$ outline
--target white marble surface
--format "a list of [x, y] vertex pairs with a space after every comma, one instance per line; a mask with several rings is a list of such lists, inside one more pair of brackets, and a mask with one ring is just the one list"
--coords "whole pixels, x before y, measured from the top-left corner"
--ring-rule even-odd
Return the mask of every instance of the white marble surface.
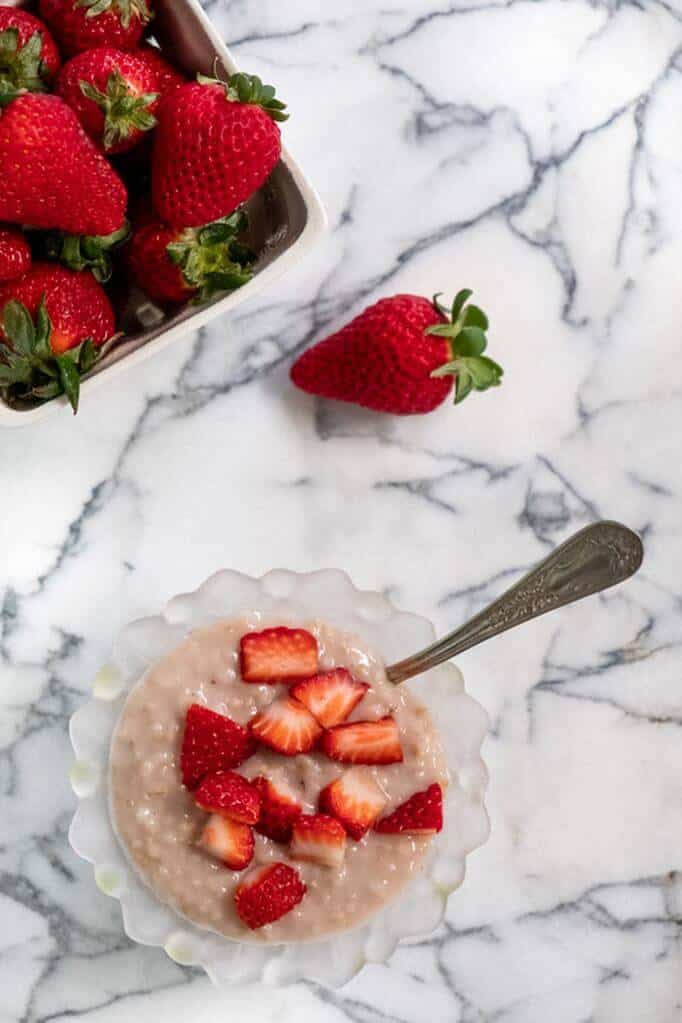
[[[244, 67], [276, 80], [294, 115], [286, 128], [289, 144], [323, 194], [333, 229], [315, 255], [262, 299], [90, 397], [76, 421], [65, 415], [1, 437], [3, 573], [0, 646], [0, 1022], [84, 1019], [89, 1023], [255, 1021], [318, 1023], [677, 1023], [682, 1017], [682, 711], [681, 668], [682, 471], [680, 467], [682, 287], [682, 3], [678, 0], [403, 0], [296, 0], [213, 0], [211, 11]], [[64, 838], [74, 802], [68, 786], [67, 717], [81, 702], [118, 626], [225, 565], [257, 575], [271, 567], [345, 566], [359, 585], [387, 590], [399, 604], [434, 618], [441, 629], [460, 622], [571, 531], [598, 517], [619, 517], [644, 533], [647, 555], [642, 575], [623, 589], [528, 626], [460, 658], [470, 689], [490, 712], [494, 728], [484, 748], [491, 775], [492, 838], [473, 858], [443, 931], [333, 993], [308, 986], [217, 995], [203, 977], [124, 940], [116, 906], [95, 890], [88, 869], [70, 854]], [[422, 419], [392, 420], [313, 401], [287, 387], [290, 354], [382, 293], [455, 289], [468, 284], [492, 316], [491, 351], [508, 369], [504, 389]]]

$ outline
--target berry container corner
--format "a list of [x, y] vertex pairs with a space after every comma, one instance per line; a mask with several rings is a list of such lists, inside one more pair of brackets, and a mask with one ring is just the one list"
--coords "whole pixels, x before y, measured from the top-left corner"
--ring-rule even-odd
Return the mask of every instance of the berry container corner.
[[[81, 387], [84, 396], [150, 356], [266, 289], [270, 283], [301, 261], [326, 230], [326, 217], [319, 196], [284, 146], [282, 158], [264, 187], [248, 202], [250, 243], [258, 256], [254, 278], [236, 291], [200, 306], [187, 306], [176, 312], [164, 314], [140, 292], [133, 288], [122, 307], [116, 309], [126, 337], [106, 355]], [[235, 61], [197, 0], [156, 0], [153, 33], [163, 48], [191, 78], [198, 73], [212, 74], [216, 59], [230, 74], [238, 70]], [[64, 397], [34, 407], [14, 408], [0, 399], [0, 428], [24, 426], [55, 413], [70, 414], [70, 409]], [[33, 9], [36, 5], [28, 0], [10, 0], [8, 5]], [[151, 324], [144, 328], [145, 312]]]

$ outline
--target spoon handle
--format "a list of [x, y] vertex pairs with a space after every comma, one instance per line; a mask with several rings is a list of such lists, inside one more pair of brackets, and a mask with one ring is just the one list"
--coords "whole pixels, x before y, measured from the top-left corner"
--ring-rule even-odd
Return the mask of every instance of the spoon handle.
[[421, 652], [386, 668], [389, 681], [398, 684], [439, 664], [486, 640], [520, 624], [624, 581], [639, 569], [643, 558], [643, 548], [639, 535], [617, 522], [603, 521], [584, 528], [560, 546], [516, 584], [467, 623]]

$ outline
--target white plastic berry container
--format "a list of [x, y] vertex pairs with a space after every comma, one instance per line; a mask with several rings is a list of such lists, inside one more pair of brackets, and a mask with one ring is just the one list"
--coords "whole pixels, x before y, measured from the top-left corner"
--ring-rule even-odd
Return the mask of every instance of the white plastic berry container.
[[160, 615], [132, 622], [122, 630], [115, 642], [110, 660], [95, 677], [92, 698], [71, 718], [70, 733], [76, 759], [71, 771], [72, 786], [79, 802], [68, 837], [75, 852], [94, 866], [94, 878], [102, 892], [120, 901], [125, 932], [135, 942], [161, 947], [178, 963], [203, 967], [214, 982], [221, 987], [260, 980], [274, 985], [306, 979], [332, 987], [345, 983], [367, 963], [387, 960], [400, 940], [423, 936], [434, 930], [443, 918], [448, 897], [463, 883], [466, 855], [487, 840], [488, 821], [483, 801], [488, 777], [479, 751], [488, 725], [484, 710], [465, 692], [462, 674], [448, 663], [408, 684], [430, 712], [444, 748], [451, 778], [445, 801], [443, 830], [434, 840], [419, 872], [395, 899], [357, 927], [325, 939], [277, 945], [232, 940], [196, 926], [157, 899], [131, 865], [113, 829], [109, 807], [109, 750], [115, 727], [129, 691], [158, 659], [179, 644], [192, 629], [256, 611], [289, 624], [316, 618], [356, 636], [388, 662], [401, 658], [434, 641], [434, 627], [426, 619], [397, 610], [383, 594], [357, 590], [345, 573], [333, 569], [301, 575], [279, 569], [257, 580], [228, 570], [215, 574], [193, 593], [173, 597]]
[[[326, 217], [318, 195], [284, 146], [281, 160], [266, 183], [247, 204], [250, 223], [250, 244], [258, 256], [253, 279], [235, 292], [199, 306], [188, 306], [174, 313], [166, 314], [133, 288], [122, 309], [117, 309], [119, 323], [125, 331], [125, 339], [104, 357], [81, 387], [83, 395], [108, 382], [124, 370], [132, 367], [174, 342], [268, 288], [273, 281], [297, 264], [314, 246], [326, 229]], [[230, 73], [238, 70], [237, 64], [197, 0], [156, 0], [153, 34], [176, 63], [192, 77], [198, 72], [211, 75], [216, 61]], [[35, 407], [21, 409], [10, 407], [0, 397], [0, 428], [24, 426], [58, 411], [71, 415], [69, 405], [63, 397]], [[3, 4], [31, 9], [36, 6], [33, 0], [2, 0]]]

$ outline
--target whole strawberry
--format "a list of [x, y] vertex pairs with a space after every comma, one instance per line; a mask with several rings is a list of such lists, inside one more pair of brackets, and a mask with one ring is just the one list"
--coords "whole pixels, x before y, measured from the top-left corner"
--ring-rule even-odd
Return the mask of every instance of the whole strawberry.
[[230, 217], [198, 229], [190, 228], [183, 230], [172, 228], [158, 221], [147, 222], [134, 233], [129, 255], [131, 270], [138, 285], [151, 298], [163, 303], [180, 303], [191, 299], [208, 300], [216, 293], [234, 290], [251, 279], [254, 255], [238, 238], [247, 225], [245, 215], [239, 211]]
[[128, 50], [134, 49], [138, 44], [147, 25], [154, 15], [148, 0], [40, 0], [40, 13], [52, 30], [62, 50], [69, 56], [104, 44]]
[[58, 97], [53, 95], [25, 94], [0, 107], [0, 166], [2, 170], [2, 186], [0, 190], [0, 221], [22, 224], [41, 229], [57, 229], [78, 235], [110, 235], [124, 225], [127, 194], [123, 183], [86, 134], [72, 110]]
[[152, 196], [155, 208], [163, 220], [174, 227], [197, 227], [230, 215], [264, 183], [279, 160], [281, 151], [281, 136], [276, 121], [286, 120], [285, 105], [276, 99], [274, 89], [254, 76], [235, 74], [226, 83], [200, 76], [197, 83], [188, 83], [165, 97], [158, 110], [158, 125], [154, 146], [152, 170]]
[[187, 79], [184, 74], [164, 57], [159, 48], [145, 41], [139, 48], [133, 51], [138, 58], [143, 60], [156, 79], [156, 89], [163, 97], [178, 87], [187, 83]]
[[86, 131], [107, 154], [121, 153], [133, 148], [156, 123], [155, 112], [159, 99], [156, 74], [145, 61], [134, 54], [111, 47], [100, 47], [77, 55], [65, 64], [58, 79], [57, 92], [75, 113]]
[[443, 307], [436, 296], [432, 302], [420, 296], [400, 295], [382, 300], [367, 309], [341, 330], [303, 353], [292, 367], [291, 378], [295, 385], [311, 394], [357, 404], [376, 411], [401, 415], [428, 413], [443, 403], [455, 386], [455, 405], [473, 390], [484, 390], [501, 384], [502, 368], [486, 356], [488, 319], [478, 307], [467, 304], [472, 292], [463, 289], [457, 294], [450, 312]]
[[57, 74], [61, 65], [60, 57], [53, 37], [43, 22], [29, 13], [12, 7], [0, 6], [0, 96], [16, 95], [23, 91], [45, 91]]
[[29, 270], [31, 263], [31, 250], [24, 236], [18, 229], [0, 226], [0, 284], [13, 280], [23, 275]]
[[78, 407], [81, 376], [93, 367], [99, 356], [99, 349], [115, 332], [114, 314], [106, 294], [89, 272], [76, 273], [54, 264], [36, 263], [23, 277], [0, 286], [0, 387], [5, 397], [13, 401], [46, 400], [65, 392], [75, 412]]

